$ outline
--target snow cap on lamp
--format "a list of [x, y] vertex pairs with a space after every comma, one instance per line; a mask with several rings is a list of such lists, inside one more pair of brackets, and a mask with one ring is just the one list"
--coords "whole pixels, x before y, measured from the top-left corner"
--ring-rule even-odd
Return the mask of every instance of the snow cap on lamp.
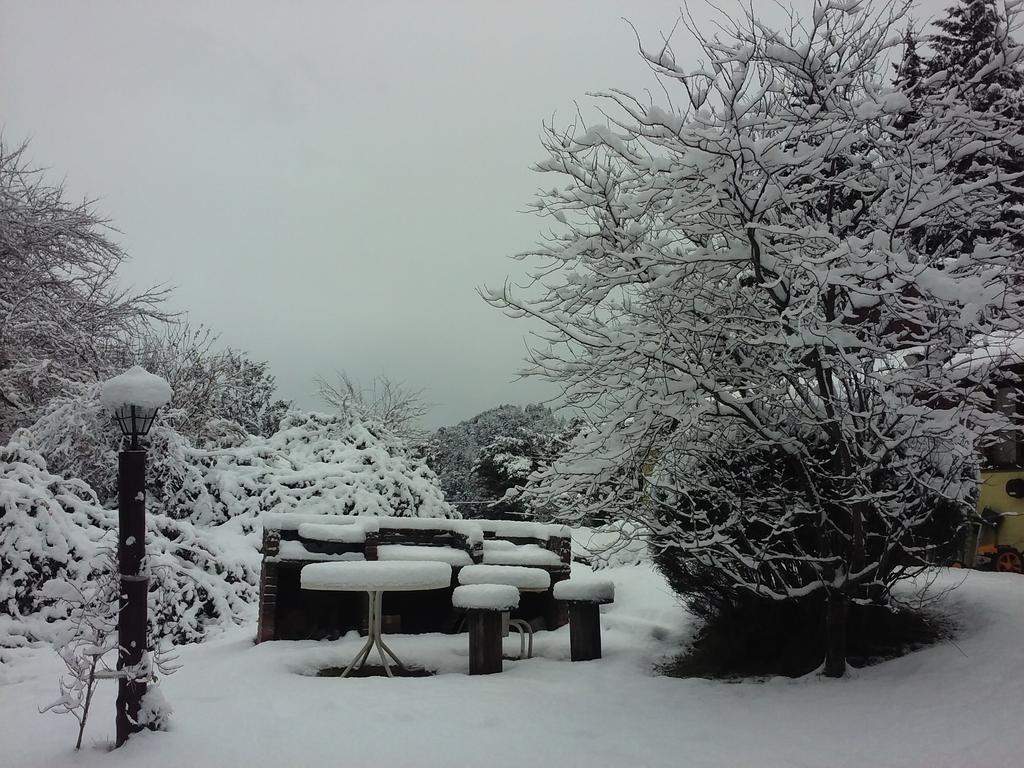
[[147, 434], [155, 418], [158, 408], [168, 403], [173, 395], [172, 389], [163, 378], [150, 373], [140, 366], [134, 366], [125, 372], [106, 381], [101, 388], [101, 403], [105, 408], [113, 413], [124, 435], [131, 438], [133, 447], [137, 446], [137, 438]]

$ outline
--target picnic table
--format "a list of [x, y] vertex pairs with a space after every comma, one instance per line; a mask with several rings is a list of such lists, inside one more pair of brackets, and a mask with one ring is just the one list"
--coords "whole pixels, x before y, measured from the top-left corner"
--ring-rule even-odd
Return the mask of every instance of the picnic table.
[[376, 647], [387, 676], [394, 677], [386, 656], [391, 657], [401, 669], [408, 668], [383, 641], [381, 628], [383, 594], [390, 591], [413, 591], [445, 589], [451, 585], [452, 567], [447, 562], [427, 561], [340, 561], [332, 562], [312, 563], [303, 567], [300, 577], [302, 589], [353, 592], [366, 592], [368, 596], [368, 625], [366, 642], [340, 676], [347, 677], [351, 672], [364, 666], [372, 650]]

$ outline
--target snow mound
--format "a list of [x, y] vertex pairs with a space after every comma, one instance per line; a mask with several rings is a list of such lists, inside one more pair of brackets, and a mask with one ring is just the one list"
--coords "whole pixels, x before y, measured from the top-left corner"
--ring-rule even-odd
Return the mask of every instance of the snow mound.
[[170, 718], [173, 713], [173, 709], [164, 696], [159, 685], [150, 684], [140, 703], [140, 709], [138, 717], [139, 724], [152, 730], [165, 731], [169, 729]]

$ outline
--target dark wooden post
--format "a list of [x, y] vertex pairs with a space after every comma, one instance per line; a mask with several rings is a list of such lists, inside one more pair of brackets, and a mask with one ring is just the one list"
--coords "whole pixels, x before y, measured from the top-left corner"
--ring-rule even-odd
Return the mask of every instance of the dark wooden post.
[[[145, 550], [145, 486], [146, 452], [138, 449], [122, 451], [119, 455], [119, 530], [118, 553], [121, 587], [121, 603], [118, 621], [119, 652], [117, 666], [118, 670], [138, 668], [147, 649], [147, 620], [148, 574], [142, 572]], [[116, 706], [116, 745], [121, 747], [132, 733], [139, 731], [138, 718], [142, 698], [148, 689], [146, 681], [120, 676]]]
[[277, 562], [267, 562], [267, 557], [278, 557], [280, 550], [280, 531], [274, 530], [264, 530], [262, 551], [263, 559], [261, 566], [258, 623], [256, 643], [268, 641], [277, 639], [276, 617], [277, 609], [278, 583], [279, 579]]
[[842, 677], [846, 672], [847, 627], [848, 603], [845, 595], [835, 589], [828, 593], [826, 605], [825, 627], [826, 637], [826, 654], [823, 672], [826, 677]]
[[600, 611], [598, 602], [569, 601], [568, 605], [569, 609], [570, 647], [572, 661], [584, 661], [602, 658], [600, 627]]
[[261, 568], [260, 585], [258, 626], [256, 642], [259, 643], [276, 639], [276, 617], [278, 586], [278, 565], [274, 563], [268, 563], [264, 561]]
[[470, 675], [498, 673], [502, 671], [502, 611], [474, 610], [468, 610], [469, 626], [469, 641]]
[[566, 603], [554, 597], [554, 588], [556, 584], [569, 579], [569, 572], [551, 571], [551, 589], [544, 596], [544, 609], [543, 613], [546, 629], [554, 630], [567, 624], [569, 619]]

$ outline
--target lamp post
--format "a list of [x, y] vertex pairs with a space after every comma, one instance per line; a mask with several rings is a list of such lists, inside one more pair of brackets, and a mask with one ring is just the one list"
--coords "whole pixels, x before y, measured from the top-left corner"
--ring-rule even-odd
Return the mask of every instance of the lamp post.
[[113, 415], [129, 445], [118, 453], [118, 558], [120, 578], [120, 607], [118, 621], [118, 694], [116, 704], [116, 745], [121, 746], [133, 732], [139, 731], [138, 718], [142, 699], [147, 689], [147, 673], [143, 663], [147, 647], [148, 570], [145, 566], [145, 489], [146, 451], [138, 443], [150, 430], [159, 408], [169, 402], [172, 392], [166, 381], [136, 366], [104, 383], [101, 393], [101, 402]]

